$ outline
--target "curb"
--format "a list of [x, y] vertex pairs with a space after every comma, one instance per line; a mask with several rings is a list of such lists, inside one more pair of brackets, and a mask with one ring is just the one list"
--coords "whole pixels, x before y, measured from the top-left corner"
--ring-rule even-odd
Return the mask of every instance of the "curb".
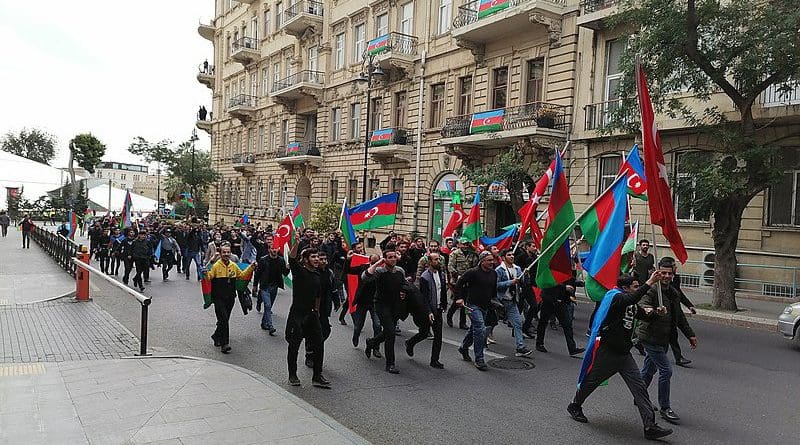
[[137, 356], [125, 357], [122, 359], [141, 359], [145, 360], [152, 359], [179, 359], [210, 362], [231, 368], [252, 378], [273, 390], [289, 401], [296, 404], [301, 408], [307, 411], [341, 435], [354, 445], [371, 445], [371, 443], [353, 431], [312, 405], [265, 377], [252, 371], [236, 365], [206, 358], [182, 355], [152, 355], [150, 356]]
[[57, 296], [43, 299], [29, 302], [19, 303], [17, 304], [21, 305], [34, 304], [52, 301], [66, 298], [70, 298], [75, 297], [76, 293], [75, 291], [71, 291], [64, 294]]

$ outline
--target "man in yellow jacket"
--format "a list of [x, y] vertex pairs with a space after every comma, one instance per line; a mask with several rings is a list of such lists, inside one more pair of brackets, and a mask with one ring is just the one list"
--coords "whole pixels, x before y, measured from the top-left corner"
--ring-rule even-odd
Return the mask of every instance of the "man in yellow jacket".
[[250, 264], [243, 272], [236, 263], [230, 261], [231, 251], [230, 244], [225, 243], [211, 260], [212, 265], [207, 273], [207, 277], [212, 282], [211, 294], [217, 320], [217, 328], [211, 337], [215, 346], [221, 347], [221, 352], [227, 354], [232, 350], [229, 344], [229, 319], [236, 300], [236, 280], [250, 276], [257, 263]]

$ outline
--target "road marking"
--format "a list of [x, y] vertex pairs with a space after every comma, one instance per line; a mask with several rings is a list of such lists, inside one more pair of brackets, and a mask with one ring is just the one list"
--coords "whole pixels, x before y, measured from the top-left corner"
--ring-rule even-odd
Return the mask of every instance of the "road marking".
[[[492, 352], [488, 348], [484, 348], [484, 355], [496, 358], [507, 358], [507, 356]], [[443, 338], [441, 342], [460, 348], [462, 343], [458, 341], [452, 340], [447, 338]], [[407, 330], [410, 332], [415, 334], [419, 332], [418, 330]], [[469, 349], [474, 351], [474, 347], [470, 347]]]
[[47, 371], [43, 363], [34, 363], [31, 364], [0, 365], [0, 377], [18, 376], [27, 375], [36, 375], [43, 374]]

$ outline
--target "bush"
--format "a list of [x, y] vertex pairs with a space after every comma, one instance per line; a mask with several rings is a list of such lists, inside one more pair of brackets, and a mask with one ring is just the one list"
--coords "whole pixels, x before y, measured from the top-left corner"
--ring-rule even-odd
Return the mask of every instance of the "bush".
[[337, 229], [339, 225], [339, 221], [341, 214], [341, 205], [330, 201], [313, 206], [312, 215], [308, 222], [308, 226], [319, 232], [325, 232]]

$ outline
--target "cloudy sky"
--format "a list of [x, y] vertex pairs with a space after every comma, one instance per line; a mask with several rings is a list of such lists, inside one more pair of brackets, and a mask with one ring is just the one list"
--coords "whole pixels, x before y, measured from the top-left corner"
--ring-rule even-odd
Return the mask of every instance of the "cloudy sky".
[[[0, 0], [0, 135], [34, 126], [57, 136], [57, 156], [53, 166], [66, 166], [68, 141], [78, 133], [91, 132], [108, 146], [104, 160], [135, 162], [140, 161], [126, 151], [135, 135], [154, 141], [164, 139], [187, 140], [193, 131], [197, 108], [202, 104], [210, 110], [211, 90], [196, 81], [197, 67], [205, 59], [213, 59], [213, 46], [196, 32], [199, 21], [210, 22], [214, 12], [213, 0], [147, 0], [125, 1], [93, 0], [70, 1], [58, 0]], [[199, 131], [198, 148], [208, 148], [210, 142], [206, 132]]]

